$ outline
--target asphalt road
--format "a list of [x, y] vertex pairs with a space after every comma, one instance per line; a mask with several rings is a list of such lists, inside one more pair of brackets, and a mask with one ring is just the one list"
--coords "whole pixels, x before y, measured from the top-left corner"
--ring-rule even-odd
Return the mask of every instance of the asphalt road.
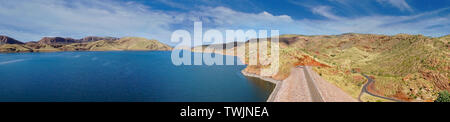
[[364, 85], [360, 94], [358, 98], [360, 102], [361, 100], [362, 102], [361, 97], [363, 93], [366, 93], [373, 96], [389, 100], [397, 102], [402, 102], [402, 101], [392, 98], [382, 96], [378, 95], [372, 93], [367, 90], [367, 87], [374, 82], [374, 80], [366, 75], [364, 74], [362, 74], [364, 77], [368, 79], [368, 82], [365, 84]]
[[309, 88], [312, 100], [312, 102], [324, 102], [324, 101], [316, 85], [314, 80], [311, 77], [309, 72], [306, 68], [305, 66], [299, 66], [295, 68], [303, 68], [305, 76], [306, 82], [307, 80], [308, 88]]

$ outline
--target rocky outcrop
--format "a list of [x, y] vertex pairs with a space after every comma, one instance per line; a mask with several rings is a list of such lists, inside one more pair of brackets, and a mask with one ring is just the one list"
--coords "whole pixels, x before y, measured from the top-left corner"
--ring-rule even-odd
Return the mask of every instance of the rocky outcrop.
[[14, 39], [7, 36], [0, 35], [0, 45], [3, 44], [24, 44], [24, 43]]
[[39, 44], [65, 44], [78, 43], [81, 41], [70, 38], [54, 37], [45, 37], [38, 41]]
[[85, 37], [81, 39], [78, 40], [81, 42], [91, 42], [103, 40], [112, 41], [118, 40], [121, 38], [109, 37], [103, 37], [91, 36], [87, 36], [89, 37]]
[[58, 44], [65, 44], [80, 43], [93, 42], [102, 40], [111, 41], [119, 40], [121, 38], [109, 37], [101, 37], [93, 36], [89, 36], [79, 39], [68, 38], [58, 37], [45, 37], [38, 41], [39, 44], [49, 44], [53, 45]]

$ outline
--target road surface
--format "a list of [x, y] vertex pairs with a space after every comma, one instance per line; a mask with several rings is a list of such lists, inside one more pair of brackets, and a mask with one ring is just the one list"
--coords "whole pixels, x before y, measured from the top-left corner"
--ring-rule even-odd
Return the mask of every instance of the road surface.
[[364, 74], [362, 74], [364, 77], [368, 79], [368, 82], [365, 84], [364, 85], [360, 94], [358, 98], [360, 102], [361, 100], [362, 102], [361, 97], [363, 93], [366, 93], [370, 95], [384, 99], [385, 99], [397, 102], [402, 102], [402, 101], [392, 98], [382, 96], [372, 93], [369, 91], [368, 91], [367, 87], [374, 82], [374, 80], [366, 75]]
[[296, 67], [298, 68], [302, 68], [304, 71], [307, 83], [308, 83], [308, 88], [309, 88], [312, 100], [312, 102], [324, 102], [324, 101], [315, 83], [314, 79], [312, 79], [309, 72], [306, 68], [307, 67], [302, 66], [300, 67]]
[[320, 75], [315, 72], [309, 66], [305, 67], [303, 66], [299, 66], [291, 69], [291, 73], [289, 77], [277, 84], [272, 96], [267, 100], [270, 102], [357, 102], [357, 100], [353, 98], [337, 87], [321, 78]]

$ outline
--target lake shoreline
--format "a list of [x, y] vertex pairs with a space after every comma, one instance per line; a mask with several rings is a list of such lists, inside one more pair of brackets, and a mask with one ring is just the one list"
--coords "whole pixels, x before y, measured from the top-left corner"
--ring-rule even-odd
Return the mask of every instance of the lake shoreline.
[[241, 72], [244, 76], [258, 78], [264, 81], [269, 82], [275, 85], [275, 86], [271, 93], [266, 101], [267, 102], [274, 102], [274, 100], [276, 97], [281, 86], [282, 81], [273, 79], [272, 78], [264, 77], [256, 74], [245, 72], [247, 71], [242, 70]]
[[172, 51], [170, 50], [72, 50], [68, 51], [44, 51], [28, 52], [27, 51], [21, 52], [0, 52], [0, 54], [7, 54], [24, 53], [52, 53], [69, 52], [121, 52], [125, 51], [134, 52], [145, 52], [149, 51], [147, 52], [154, 51]]
[[[257, 78], [270, 83], [273, 83], [275, 86], [271, 93], [266, 101], [267, 102], [274, 102], [276, 97], [277, 97], [279, 89], [280, 89], [282, 82], [282, 80], [276, 80], [272, 78], [268, 77], [264, 77], [260, 75], [252, 73], [246, 72], [245, 69], [240, 72], [244, 75], [244, 76]], [[224, 55], [234, 56], [238, 58], [244, 65], [246, 63], [241, 60], [241, 57], [237, 56], [238, 55], [233, 55], [227, 54], [223, 52], [217, 52], [209, 50], [210, 51], [205, 50], [201, 50], [204, 52], [192, 50], [188, 50], [192, 52], [208, 53], [212, 53]], [[186, 50], [188, 49], [183, 49]]]

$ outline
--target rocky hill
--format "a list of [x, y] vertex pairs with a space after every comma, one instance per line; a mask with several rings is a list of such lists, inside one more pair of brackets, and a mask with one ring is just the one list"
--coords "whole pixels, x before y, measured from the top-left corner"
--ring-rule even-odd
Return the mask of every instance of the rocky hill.
[[54, 37], [45, 37], [38, 41], [39, 44], [66, 44], [77, 43], [80, 41], [70, 38]]
[[81, 50], [94, 51], [116, 50], [169, 50], [173, 49], [171, 47], [156, 40], [149, 40], [144, 38], [136, 37], [125, 37], [117, 40], [103, 40], [95, 41], [87, 43], [78, 43], [66, 45], [65, 45], [60, 49], [67, 51]]
[[45, 52], [68, 51], [101, 51], [124, 50], [171, 50], [171, 47], [156, 40], [149, 40], [144, 38], [136, 37], [126, 37], [122, 38], [106, 37], [97, 37], [93, 36], [87, 37], [81, 39], [77, 39], [57, 37], [45, 37], [40, 40], [36, 42], [32, 42], [22, 43], [21, 42], [5, 36], [2, 36], [2, 42], [6, 42], [0, 44], [0, 52]]
[[103, 37], [91, 36], [87, 36], [89, 37], [85, 37], [81, 39], [79, 39], [79, 42], [92, 42], [102, 40], [113, 41], [118, 40], [121, 38], [109, 37]]
[[3, 44], [24, 44], [24, 43], [9, 37], [0, 35], [0, 45]]
[[[362, 87], [367, 81], [360, 73], [366, 74], [373, 78], [376, 82], [371, 87], [371, 92], [384, 96], [397, 98], [406, 101], [431, 101], [436, 99], [438, 92], [444, 90], [450, 91], [449, 72], [450, 74], [450, 50], [449, 35], [437, 38], [433, 38], [420, 35], [414, 35], [400, 34], [392, 36], [382, 35], [348, 33], [340, 35], [319, 35], [315, 36], [295, 35], [283, 35], [279, 37], [280, 53], [280, 65], [279, 72], [270, 77], [277, 80], [282, 80], [288, 77], [291, 68], [298, 65], [306, 65], [315, 66], [314, 70], [320, 74], [323, 78], [339, 87], [356, 98], [359, 94]], [[259, 74], [260, 69], [267, 66], [248, 66], [244, 71], [250, 73]], [[246, 52], [245, 58], [248, 60], [250, 52]], [[230, 50], [244, 47], [243, 46], [227, 49]], [[250, 42], [246, 42], [247, 49]]]
[[109, 37], [103, 37], [90, 36], [80, 39], [65, 38], [59, 37], [45, 37], [38, 41], [39, 44], [48, 44], [52, 45], [65, 44], [79, 43], [88, 42], [100, 41], [101, 40], [112, 41], [119, 40], [119, 38]]
[[450, 90], [449, 77], [449, 66], [450, 62], [449, 57], [449, 43], [446, 43], [438, 38], [432, 38], [420, 35], [414, 35], [400, 34], [393, 36], [362, 34], [343, 34], [345, 35], [329, 36], [306, 37], [309, 39], [303, 52], [311, 55], [318, 60], [331, 65], [331, 68], [324, 68], [316, 67], [316, 71], [322, 74], [322, 76], [354, 94], [358, 93], [362, 85], [367, 81], [359, 75], [361, 72], [369, 75], [375, 79], [375, 83], [371, 90], [379, 95], [391, 97], [407, 101], [423, 101], [434, 100], [437, 96], [437, 92], [444, 90]]

